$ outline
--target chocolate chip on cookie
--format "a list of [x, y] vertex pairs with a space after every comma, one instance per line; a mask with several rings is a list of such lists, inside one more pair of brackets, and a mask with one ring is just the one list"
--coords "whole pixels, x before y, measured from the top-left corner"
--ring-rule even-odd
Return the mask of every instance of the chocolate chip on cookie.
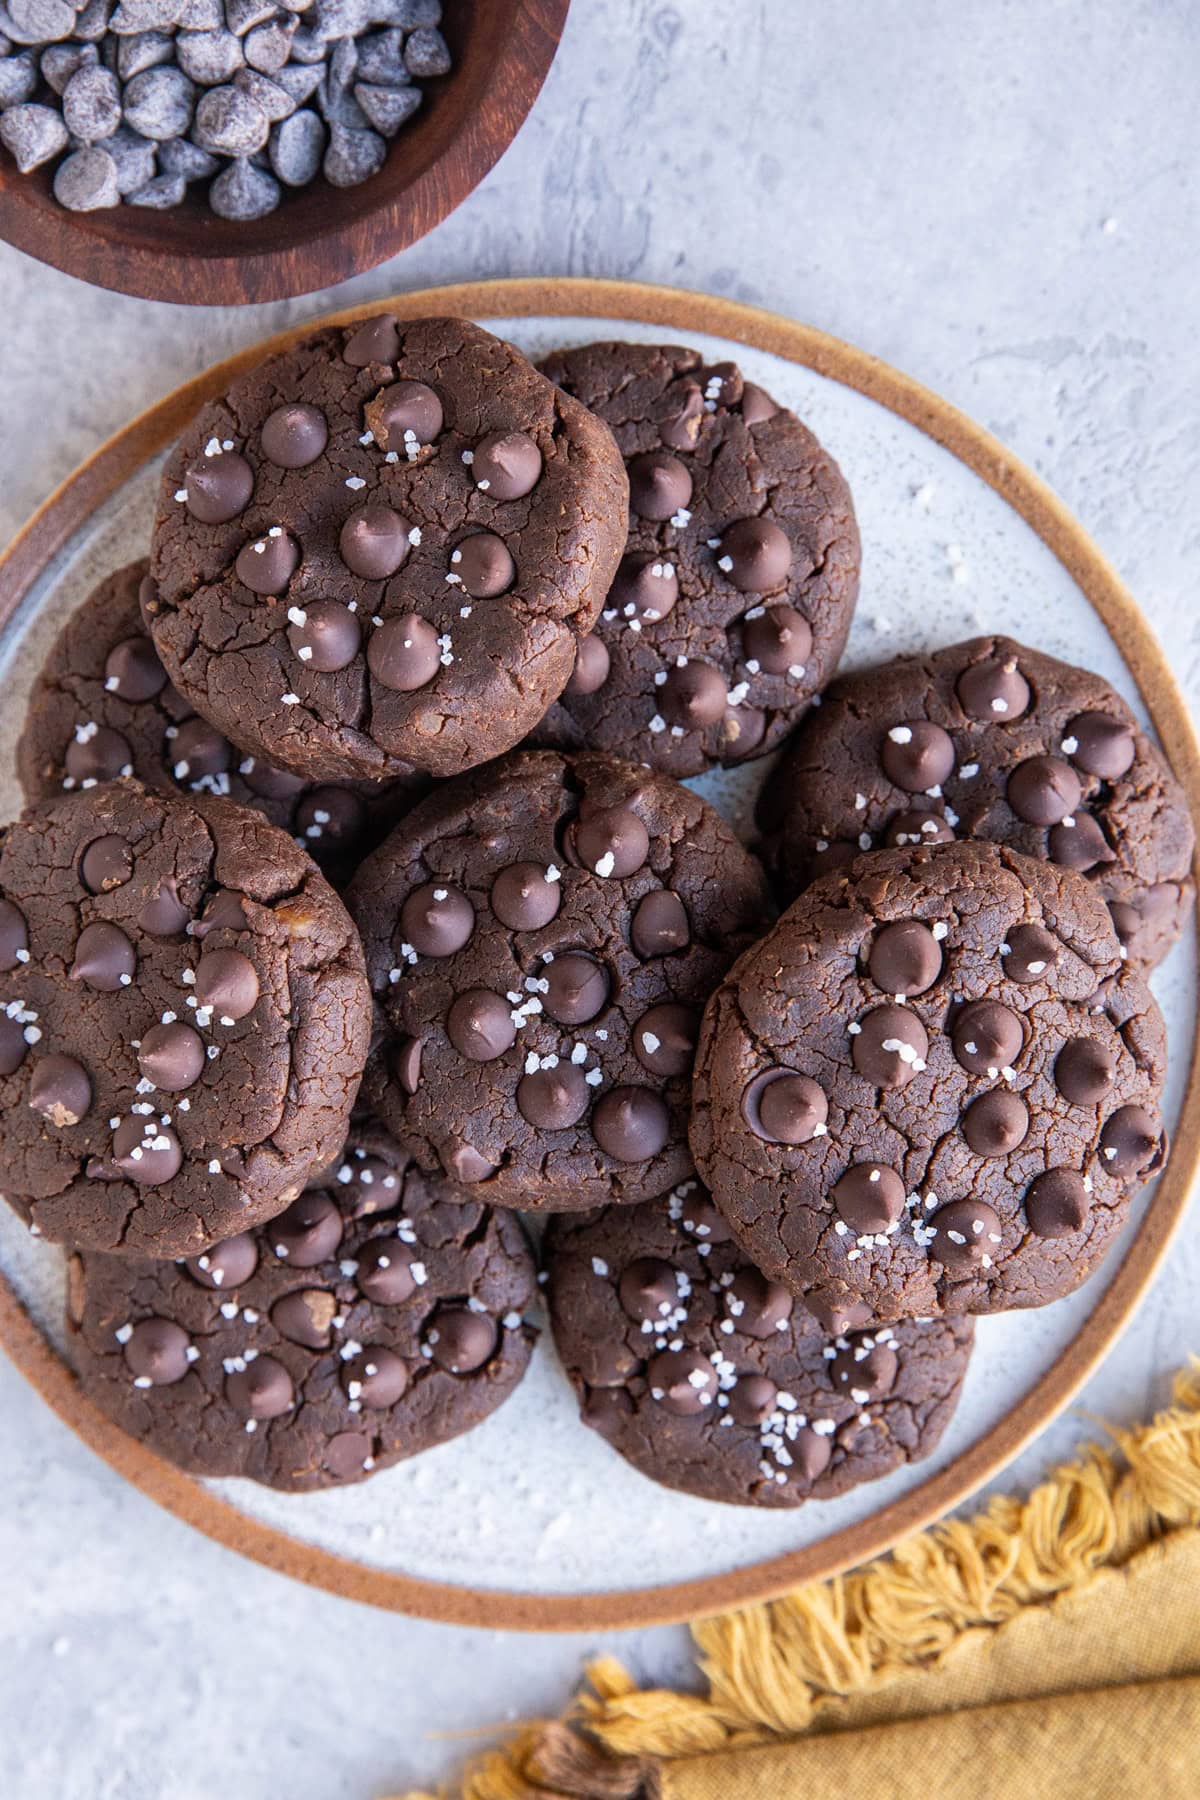
[[971, 1319], [928, 1319], [853, 1328], [819, 1308], [820, 1317], [745, 1259], [700, 1184], [693, 1179], [656, 1202], [552, 1219], [543, 1244], [555, 1345], [580, 1400], [581, 1416], [649, 1479], [708, 1499], [766, 1506], [795, 1506], [811, 1498], [826, 1499], [932, 1452], [957, 1404], [973, 1339]]
[[1123, 1224], [1133, 1190], [1161, 1164], [1166, 1151], [1158, 1104], [1166, 1061], [1163, 1022], [1143, 978], [1125, 964], [1103, 900], [1082, 876], [986, 842], [878, 851], [818, 880], [735, 966], [708, 1005], [697, 1055], [690, 1139], [698, 1168], [743, 1248], [771, 1278], [835, 1306], [858, 1301], [877, 1319], [987, 1312], [1046, 1303], [1072, 1291], [1094, 1270]]
[[866, 849], [973, 838], [992, 841], [1083, 874], [1108, 903], [1114, 926], [1130, 960], [1146, 968], [1161, 959], [1179, 934], [1193, 900], [1193, 828], [1182, 789], [1126, 704], [1103, 679], [1004, 638], [986, 637], [838, 678], [803, 724], [759, 801], [767, 855], [787, 901], [815, 877]]
[[297, 1195], [314, 1163], [328, 1160], [343, 1138], [369, 1042], [370, 1006], [359, 941], [346, 911], [308, 857], [283, 832], [228, 799], [154, 792], [131, 780], [42, 803], [0, 834], [0, 1188], [33, 1229], [52, 1239], [129, 1256], [186, 1256], [277, 1213]]
[[[428, 779], [411, 771], [388, 780], [313, 783], [239, 750], [212, 725], [198, 715], [170, 683], [143, 622], [138, 596], [149, 579], [147, 560], [121, 568], [101, 582], [68, 619], [34, 685], [18, 750], [18, 771], [27, 801], [35, 802], [132, 774], [151, 787], [225, 796], [250, 807], [291, 834], [335, 882], [347, 878], [364, 855], [428, 787]], [[321, 603], [312, 609], [308, 630], [313, 642], [327, 645]]]
[[628, 484], [608, 428], [550, 383], [516, 350], [463, 319], [400, 321], [385, 316], [364, 326], [328, 327], [238, 378], [224, 397], [207, 405], [167, 461], [154, 537], [154, 591], [144, 609], [158, 651], [179, 694], [243, 751], [321, 781], [459, 772], [511, 747], [533, 727], [571, 675], [578, 643], [593, 624], [621, 553]]
[[756, 864], [709, 806], [668, 779], [601, 754], [522, 753], [437, 789], [361, 867], [347, 900], [360, 928], [384, 1038], [365, 1082], [372, 1103], [423, 1167], [472, 1184], [490, 1201], [537, 1210], [587, 1207], [605, 1199], [638, 1200], [690, 1172], [686, 1125], [695, 1037], [703, 1004], [736, 953], [766, 922], [766, 888]]
[[280, 1489], [306, 1491], [351, 1482], [471, 1429], [506, 1400], [525, 1372], [536, 1333], [522, 1319], [535, 1291], [533, 1258], [516, 1218], [489, 1210], [449, 1184], [421, 1176], [386, 1133], [366, 1121], [355, 1127], [341, 1157], [275, 1221], [227, 1240], [181, 1263], [85, 1253], [72, 1259], [67, 1302], [71, 1353], [85, 1392], [126, 1431], [189, 1472], [209, 1476], [243, 1475]]
[[562, 749], [590, 748], [619, 753], [681, 778], [774, 749], [830, 678], [844, 647], [858, 591], [859, 539], [849, 492], [835, 463], [803, 424], [728, 363], [707, 367], [697, 351], [623, 343], [599, 343], [558, 352], [541, 365], [546, 374], [610, 425], [626, 461], [631, 493], [625, 554], [592, 635], [580, 645], [572, 680], [531, 741]]

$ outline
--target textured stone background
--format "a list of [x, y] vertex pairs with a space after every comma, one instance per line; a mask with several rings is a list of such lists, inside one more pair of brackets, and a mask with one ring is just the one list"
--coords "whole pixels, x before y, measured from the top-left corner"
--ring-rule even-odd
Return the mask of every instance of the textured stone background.
[[[1194, 596], [1200, 525], [1200, 357], [1194, 320], [1200, 234], [1200, 12], [1187, 0], [850, 0], [832, 8], [790, 0], [576, 0], [561, 53], [530, 121], [491, 177], [438, 232], [395, 262], [333, 292], [278, 306], [231, 311], [158, 307], [92, 290], [0, 247], [0, 527], [7, 536], [79, 460], [137, 410], [207, 363], [287, 322], [371, 293], [471, 277], [549, 273], [632, 277], [726, 294], [812, 321], [898, 364], [978, 418], [1049, 479], [1110, 555], [1165, 638], [1193, 701], [1200, 695], [1200, 624]], [[449, 1771], [466, 1749], [460, 1733], [561, 1704], [587, 1652], [614, 1646], [648, 1679], [677, 1678], [687, 1667], [684, 1633], [665, 1630], [612, 1639], [513, 1639], [404, 1621], [304, 1590], [222, 1551], [158, 1511], [82, 1448], [0, 1359], [0, 1792], [9, 1800], [367, 1799]], [[1077, 1438], [1083, 1410], [1129, 1419], [1164, 1397], [1170, 1370], [1195, 1348], [1196, 1228], [1186, 1232], [1139, 1317], [1073, 1412], [1024, 1456], [1009, 1478], [1030, 1481]]]

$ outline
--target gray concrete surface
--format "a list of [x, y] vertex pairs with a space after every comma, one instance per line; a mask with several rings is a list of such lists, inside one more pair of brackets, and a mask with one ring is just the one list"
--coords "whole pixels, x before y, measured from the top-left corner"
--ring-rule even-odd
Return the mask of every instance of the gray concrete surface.
[[[560, 56], [525, 130], [488, 180], [439, 231], [392, 264], [326, 295], [240, 312], [157, 307], [92, 290], [0, 247], [0, 527], [7, 536], [72, 466], [135, 411], [208, 362], [284, 323], [359, 296], [467, 277], [541, 273], [625, 276], [728, 294], [813, 321], [896, 363], [977, 416], [1050, 480], [1108, 552], [1172, 645], [1193, 703], [1200, 695], [1200, 630], [1194, 600], [1200, 525], [1200, 340], [1195, 329], [1200, 221], [1200, 11], [1183, 0], [844, 0], [836, 8], [788, 0], [576, 0]], [[0, 1792], [9, 1800], [368, 1799], [449, 1773], [469, 1746], [461, 1734], [562, 1702], [596, 1639], [518, 1640], [403, 1621], [297, 1588], [222, 1551], [162, 1514], [86, 1452], [0, 1359]], [[1127, 1336], [1083, 1395], [1082, 1407], [1126, 1420], [1164, 1398], [1169, 1374], [1196, 1342], [1194, 1224]], [[619, 1649], [646, 1678], [673, 1678], [686, 1670], [685, 1634], [664, 1630], [619, 1639]], [[1029, 1482], [1078, 1435], [1078, 1411], [1024, 1455], [1010, 1479]]]

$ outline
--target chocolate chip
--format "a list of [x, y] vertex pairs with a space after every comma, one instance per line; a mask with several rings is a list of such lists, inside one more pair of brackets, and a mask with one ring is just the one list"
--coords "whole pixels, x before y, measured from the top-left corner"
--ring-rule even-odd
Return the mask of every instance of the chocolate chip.
[[78, 729], [66, 752], [63, 765], [71, 783], [87, 786], [112, 780], [131, 773], [133, 753], [127, 738], [111, 728], [92, 724]]
[[603, 686], [609, 675], [611, 667], [610, 653], [604, 643], [596, 636], [590, 635], [581, 640], [577, 647], [574, 668], [564, 692], [571, 695], [586, 695], [597, 691]]
[[477, 532], [461, 540], [450, 554], [450, 573], [457, 575], [465, 592], [473, 598], [494, 598], [507, 591], [515, 579], [516, 565], [504, 540], [492, 532]]
[[852, 1165], [832, 1187], [831, 1196], [839, 1216], [857, 1235], [883, 1234], [902, 1215], [906, 1197], [905, 1183], [895, 1169], [869, 1161]]
[[380, 684], [391, 691], [412, 692], [424, 686], [436, 675], [441, 664], [441, 648], [437, 633], [429, 623], [414, 613], [386, 621], [375, 629], [368, 643], [367, 660], [371, 673]]
[[649, 834], [643, 821], [631, 808], [624, 806], [606, 806], [589, 809], [570, 827], [570, 841], [575, 855], [583, 866], [603, 878], [623, 879], [637, 872], [647, 860], [650, 846]]
[[779, 408], [767, 392], [754, 383], [744, 382], [741, 401], [741, 412], [746, 425], [752, 426], [765, 422], [778, 414]]
[[962, 1133], [970, 1149], [980, 1157], [994, 1157], [1008, 1154], [1023, 1142], [1029, 1130], [1029, 1114], [1024, 1101], [1017, 1095], [1001, 1088], [979, 1096], [966, 1108], [961, 1121]]
[[201, 941], [216, 930], [240, 931], [246, 928], [246, 919], [243, 895], [234, 889], [220, 889], [206, 904], [202, 915], [193, 928], [193, 935]]
[[532, 438], [526, 434], [517, 432], [495, 432], [483, 438], [475, 447], [471, 464], [471, 473], [477, 487], [498, 501], [509, 501], [523, 497], [531, 492], [541, 476], [543, 464], [541, 452]]
[[1010, 659], [990, 659], [967, 668], [958, 678], [956, 690], [959, 701], [968, 717], [989, 723], [1011, 723], [1023, 715], [1030, 705], [1031, 691], [1015, 660]]
[[174, 1179], [182, 1165], [182, 1150], [175, 1133], [154, 1119], [133, 1115], [124, 1119], [114, 1132], [112, 1147], [113, 1162], [118, 1171], [139, 1186], [159, 1187]]
[[166, 684], [167, 676], [149, 638], [138, 634], [115, 645], [106, 658], [104, 672], [106, 690], [133, 704], [139, 704], [154, 698]]
[[150, 1028], [141, 1038], [138, 1053], [138, 1064], [141, 1074], [157, 1088], [170, 1092], [184, 1091], [194, 1085], [207, 1065], [204, 1041], [194, 1029], [181, 1021], [169, 1021]]
[[183, 933], [191, 918], [190, 912], [180, 899], [175, 879], [168, 877], [158, 882], [139, 910], [137, 920], [140, 929], [149, 935], [159, 937], [171, 937]]
[[1054, 1080], [1059, 1093], [1072, 1105], [1097, 1105], [1110, 1092], [1116, 1076], [1116, 1059], [1107, 1046], [1090, 1037], [1080, 1037], [1068, 1041], [1059, 1052], [1054, 1065]]
[[407, 1390], [409, 1383], [409, 1371], [403, 1359], [395, 1352], [385, 1346], [369, 1345], [342, 1365], [342, 1380], [349, 1398], [370, 1409], [383, 1410], [395, 1405]]
[[221, 1020], [240, 1020], [252, 1012], [258, 1000], [260, 989], [259, 977], [253, 962], [241, 952], [227, 949], [205, 951], [198, 961], [195, 972], [194, 992], [202, 1007], [211, 1007]]
[[284, 1296], [273, 1305], [270, 1312], [271, 1322], [282, 1337], [288, 1341], [307, 1348], [322, 1349], [330, 1345], [333, 1333], [333, 1320], [337, 1312], [337, 1302], [333, 1294], [324, 1289], [300, 1289]]
[[729, 1412], [738, 1423], [754, 1429], [764, 1423], [776, 1409], [779, 1391], [775, 1383], [765, 1376], [756, 1374], [738, 1375], [729, 1395]]
[[1108, 1119], [1101, 1134], [1100, 1143], [1101, 1167], [1119, 1177], [1144, 1174], [1161, 1160], [1162, 1130], [1160, 1122], [1143, 1107], [1133, 1104], [1121, 1108]]
[[696, 659], [689, 659], [670, 668], [665, 681], [658, 690], [658, 707], [662, 717], [669, 725], [688, 730], [700, 730], [722, 718], [728, 703], [728, 691], [725, 679], [713, 664]]
[[698, 1351], [689, 1349], [676, 1351], [668, 1350], [657, 1354], [647, 1366], [646, 1379], [652, 1398], [671, 1412], [681, 1416], [691, 1416], [699, 1413], [714, 1402], [718, 1384], [716, 1371], [707, 1358]]
[[811, 1487], [830, 1464], [832, 1454], [832, 1445], [829, 1437], [818, 1434], [808, 1426], [802, 1427], [790, 1442], [795, 1477], [802, 1479]]
[[704, 396], [698, 383], [693, 380], [684, 380], [674, 385], [667, 393], [664, 416], [659, 422], [659, 434], [663, 443], [674, 449], [687, 451], [695, 449], [705, 417]]
[[1049, 756], [1034, 756], [1020, 763], [1008, 777], [1006, 795], [1009, 805], [1017, 817], [1030, 824], [1045, 826], [1056, 824], [1074, 813], [1081, 800], [1082, 790], [1078, 777], [1071, 766], [1060, 758]]
[[259, 1355], [242, 1369], [233, 1371], [226, 1378], [225, 1391], [228, 1401], [243, 1417], [257, 1421], [279, 1417], [292, 1409], [295, 1399], [294, 1388], [290, 1374], [278, 1360], [268, 1355]]
[[408, 448], [431, 445], [443, 428], [444, 416], [442, 402], [432, 387], [420, 381], [404, 380], [385, 386], [365, 407], [365, 419], [377, 445], [385, 452], [404, 453]]
[[1032, 924], [1021, 924], [1008, 931], [1007, 948], [1002, 952], [1005, 975], [1010, 979], [1022, 984], [1040, 981], [1053, 973], [1057, 966], [1061, 947], [1058, 939], [1043, 927]]
[[931, 1254], [952, 1277], [970, 1275], [984, 1265], [984, 1258], [993, 1260], [1001, 1242], [1000, 1220], [994, 1209], [984, 1201], [964, 1199], [947, 1204], [935, 1211], [929, 1221], [933, 1234]]
[[336, 785], [323, 784], [308, 791], [296, 807], [293, 822], [296, 833], [312, 846], [320, 846], [322, 850], [345, 849], [355, 846], [366, 828], [367, 812], [363, 800], [348, 788]]
[[869, 1323], [871, 1319], [871, 1309], [866, 1301], [850, 1295], [836, 1297], [818, 1292], [810, 1292], [805, 1295], [804, 1302], [807, 1309], [830, 1336], [842, 1336], [850, 1329]]
[[899, 1359], [893, 1346], [869, 1333], [855, 1338], [830, 1361], [829, 1373], [835, 1389], [849, 1392], [856, 1404], [863, 1406], [880, 1399], [893, 1391], [899, 1371]]
[[18, 1020], [9, 1016], [6, 1010], [0, 1010], [0, 1077], [11, 1075], [20, 1067], [28, 1048], [24, 1034], [24, 1028]]
[[384, 503], [372, 503], [356, 509], [345, 520], [339, 535], [339, 549], [342, 560], [353, 573], [370, 580], [386, 579], [398, 571], [410, 553], [412, 528], [410, 522]]
[[638, 552], [622, 557], [608, 594], [607, 612], [615, 612], [623, 619], [645, 620], [651, 624], [666, 618], [679, 598], [679, 579], [672, 564], [652, 552]]
[[927, 793], [947, 780], [955, 768], [954, 742], [942, 727], [926, 720], [912, 720], [888, 728], [882, 747], [881, 762], [883, 770], [894, 785], [909, 793]]
[[1097, 820], [1086, 811], [1076, 811], [1071, 818], [1052, 827], [1048, 835], [1047, 852], [1051, 860], [1057, 864], [1081, 872], [1085, 872], [1116, 860], [1115, 854], [1109, 845]]
[[342, 1214], [328, 1194], [318, 1190], [301, 1194], [267, 1229], [268, 1241], [276, 1256], [292, 1267], [311, 1268], [328, 1261], [333, 1257], [342, 1239], [344, 1224]]
[[1107, 781], [1117, 780], [1129, 772], [1137, 755], [1132, 727], [1113, 716], [1100, 711], [1085, 711], [1071, 719], [1066, 728], [1062, 748], [1072, 761], [1087, 772]]
[[776, 523], [762, 516], [736, 520], [721, 535], [715, 554], [718, 569], [727, 576], [739, 592], [763, 594], [776, 590], [785, 582], [792, 563], [792, 549], [788, 537]]
[[618, 1295], [624, 1310], [635, 1321], [662, 1324], [680, 1303], [681, 1290], [677, 1272], [673, 1265], [657, 1257], [646, 1256], [635, 1259], [622, 1270], [618, 1283]]
[[671, 954], [686, 949], [691, 941], [690, 926], [686, 907], [678, 895], [667, 889], [658, 889], [644, 896], [633, 915], [630, 932], [632, 945], [639, 956], [648, 959]]
[[131, 983], [136, 967], [136, 954], [130, 940], [120, 928], [106, 921], [98, 921], [84, 927], [77, 940], [69, 978], [82, 981], [92, 990], [100, 992], [114, 992]]
[[581, 951], [559, 952], [544, 969], [542, 978], [547, 984], [543, 997], [544, 1012], [555, 1022], [566, 1025], [580, 1025], [596, 1017], [608, 1002], [610, 987], [609, 973], [593, 956]]
[[756, 1135], [767, 1141], [792, 1145], [803, 1144], [822, 1134], [828, 1115], [828, 1098], [817, 1082], [790, 1068], [775, 1066], [759, 1074], [743, 1089], [742, 1115]]
[[884, 991], [894, 995], [908, 997], [925, 992], [940, 975], [942, 964], [942, 954], [937, 938], [928, 926], [916, 920], [899, 920], [881, 927], [877, 933], [868, 956], [868, 967], [872, 980]]
[[364, 1296], [377, 1305], [398, 1305], [407, 1300], [416, 1290], [417, 1283], [411, 1267], [416, 1259], [414, 1252], [395, 1237], [372, 1238], [355, 1253], [358, 1266], [355, 1276], [356, 1283]]
[[417, 1092], [420, 1084], [423, 1047], [420, 1038], [407, 1037], [399, 1040], [389, 1059], [392, 1072], [404, 1092], [411, 1096]]
[[93, 894], [112, 891], [126, 883], [133, 873], [133, 856], [128, 842], [117, 834], [105, 834], [93, 840], [84, 850], [80, 864], [80, 874], [83, 885]]
[[172, 1385], [182, 1379], [190, 1366], [188, 1355], [189, 1341], [187, 1334], [178, 1323], [153, 1315], [135, 1324], [123, 1346], [124, 1359], [139, 1385], [148, 1386]]
[[453, 1047], [468, 1060], [483, 1062], [493, 1060], [508, 1051], [515, 1041], [516, 1029], [511, 1016], [512, 1005], [495, 992], [480, 988], [467, 991], [454, 1000], [447, 1016], [447, 1034]]
[[277, 768], [257, 757], [247, 757], [239, 766], [239, 772], [246, 785], [256, 794], [263, 798], [283, 800], [292, 798], [304, 790], [305, 784], [304, 778], [292, 772]]
[[498, 1334], [495, 1320], [488, 1315], [457, 1307], [439, 1307], [430, 1321], [429, 1341], [433, 1357], [438, 1366], [454, 1374], [469, 1374], [482, 1367], [489, 1361], [496, 1348]]
[[578, 1123], [587, 1111], [591, 1095], [582, 1070], [577, 1066], [560, 1058], [553, 1067], [542, 1067], [523, 1075], [517, 1086], [516, 1099], [518, 1110], [529, 1123], [542, 1130], [562, 1130]]
[[92, 1084], [88, 1072], [76, 1059], [61, 1054], [53, 1053], [37, 1058], [31, 1077], [28, 1100], [30, 1107], [50, 1124], [60, 1129], [78, 1124], [87, 1113], [92, 1103]]
[[769, 1280], [756, 1269], [745, 1266], [736, 1273], [730, 1285], [725, 1291], [726, 1307], [738, 1333], [760, 1341], [770, 1339], [790, 1321], [794, 1303], [793, 1295], [778, 1283]]
[[562, 891], [561, 879], [548, 879], [547, 867], [533, 862], [517, 862], [509, 865], [500, 871], [493, 882], [490, 893], [490, 902], [492, 910], [501, 923], [516, 931], [534, 930], [549, 924], [556, 916], [561, 905]]
[[343, 1482], [371, 1468], [373, 1439], [365, 1433], [347, 1431], [336, 1433], [330, 1437], [324, 1448], [323, 1468]]
[[790, 604], [778, 603], [767, 607], [754, 617], [743, 620], [742, 633], [743, 657], [746, 662], [756, 664], [764, 673], [777, 675], [804, 669], [812, 650], [813, 634], [808, 621]]
[[956, 1016], [951, 1027], [951, 1038], [956, 1061], [971, 1073], [998, 1078], [1002, 1071], [1014, 1065], [1024, 1046], [1024, 1032], [1020, 1017], [1009, 1008], [997, 1002], [985, 1000], [969, 1003]]
[[667, 1078], [686, 1073], [694, 1061], [700, 1018], [697, 1008], [667, 1001], [651, 1008], [641, 1016], [633, 1028], [632, 1039], [635, 1053], [640, 1063], [652, 1073]]
[[672, 1199], [678, 1204], [681, 1223], [686, 1231], [708, 1244], [719, 1244], [731, 1242], [731, 1234], [727, 1223], [708, 1194], [693, 1180], [676, 1189]]
[[859, 1073], [878, 1087], [892, 1091], [905, 1087], [916, 1075], [924, 1070], [929, 1047], [927, 1034], [921, 1022], [910, 1009], [895, 1004], [876, 1007], [862, 1019], [860, 1031], [852, 1035], [852, 1060]]
[[400, 911], [400, 927], [403, 938], [418, 954], [439, 957], [451, 956], [468, 942], [474, 929], [475, 915], [473, 905], [462, 890], [452, 885], [434, 882], [420, 885], [407, 896]]
[[272, 527], [268, 533], [244, 545], [235, 560], [235, 572], [238, 580], [255, 595], [272, 596], [282, 593], [287, 587], [300, 561], [300, 548], [290, 534], [278, 527]]
[[363, 321], [350, 335], [343, 348], [343, 360], [352, 367], [364, 367], [393, 364], [399, 356], [399, 334], [397, 322], [393, 315], [382, 314]]
[[619, 1162], [638, 1162], [648, 1160], [658, 1154], [667, 1142], [669, 1131], [669, 1117], [666, 1106], [658, 1095], [647, 1088], [622, 1084], [602, 1096], [593, 1109], [591, 1117], [591, 1132], [602, 1150]]
[[1080, 1230], [1086, 1222], [1090, 1199], [1088, 1184], [1078, 1171], [1062, 1168], [1048, 1170], [1033, 1181], [1025, 1195], [1025, 1210], [1030, 1229], [1040, 1237], [1054, 1239], [1068, 1236]]
[[296, 614], [288, 630], [288, 640], [293, 650], [306, 667], [318, 672], [335, 672], [347, 667], [355, 660], [361, 645], [361, 627], [357, 616], [340, 603], [332, 601], [314, 601], [299, 609], [291, 609]]
[[308, 466], [322, 454], [328, 441], [329, 431], [325, 416], [316, 406], [303, 403], [287, 403], [275, 409], [263, 423], [260, 440], [263, 453], [272, 464], [283, 469], [295, 469]]
[[23, 914], [15, 904], [6, 898], [0, 897], [0, 971], [7, 972], [27, 960], [28, 936], [26, 921]]
[[689, 506], [693, 489], [692, 477], [686, 466], [675, 456], [666, 451], [652, 451], [634, 456], [627, 465], [630, 487], [630, 503], [632, 510], [642, 518], [656, 522], [665, 522]]
[[229, 522], [243, 512], [252, 498], [255, 485], [254, 473], [248, 461], [236, 452], [223, 451], [219, 453], [206, 453], [188, 467], [183, 482], [187, 509], [200, 523], [217, 524]]
[[236, 1288], [250, 1279], [258, 1265], [258, 1246], [255, 1238], [249, 1232], [238, 1234], [219, 1243], [198, 1256], [187, 1259], [186, 1267], [198, 1284], [204, 1287], [226, 1291]]

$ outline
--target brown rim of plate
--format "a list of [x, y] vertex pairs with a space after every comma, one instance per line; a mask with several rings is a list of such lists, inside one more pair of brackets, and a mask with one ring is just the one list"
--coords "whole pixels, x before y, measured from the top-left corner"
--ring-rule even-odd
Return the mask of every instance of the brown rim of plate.
[[[496, 1629], [592, 1631], [679, 1622], [768, 1599], [871, 1559], [960, 1504], [1013, 1459], [1071, 1400], [1114, 1343], [1157, 1273], [1183, 1212], [1200, 1154], [1200, 1046], [1195, 1038], [1172, 1156], [1106, 1290], [1065, 1350], [1008, 1414], [945, 1467], [875, 1513], [810, 1545], [717, 1575], [627, 1590], [555, 1594], [470, 1588], [373, 1568], [294, 1538], [245, 1514], [120, 1431], [83, 1395], [74, 1376], [0, 1273], [0, 1344], [41, 1395], [95, 1452], [152, 1499], [211, 1538], [275, 1570], [346, 1598], [437, 1621]], [[475, 318], [588, 317], [662, 325], [676, 338], [702, 332], [773, 353], [856, 390], [911, 423], [972, 469], [1024, 519], [1072, 576], [1112, 637], [1132, 674], [1164, 749], [1200, 820], [1200, 753], [1187, 709], [1160, 646], [1135, 602], [1089, 537], [1047, 486], [988, 433], [921, 385], [867, 354], [818, 330], [740, 303], [642, 284], [578, 279], [519, 279], [441, 287], [378, 300], [304, 323], [211, 368], [136, 418], [62, 483], [0, 557], [0, 627], [7, 624], [53, 554], [145, 461], [172, 442], [204, 401], [223, 390], [234, 375], [321, 325], [369, 316], [385, 305], [405, 318], [443, 313]]]

